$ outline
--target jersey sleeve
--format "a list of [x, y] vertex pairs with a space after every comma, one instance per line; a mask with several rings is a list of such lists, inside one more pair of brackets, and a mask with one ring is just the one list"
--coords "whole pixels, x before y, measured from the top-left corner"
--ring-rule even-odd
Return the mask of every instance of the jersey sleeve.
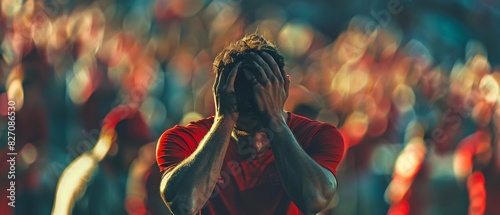
[[336, 176], [337, 173], [336, 170], [338, 166], [341, 161], [344, 154], [344, 139], [342, 135], [338, 129], [334, 126], [326, 123], [322, 123], [319, 129], [313, 137], [312, 142], [308, 150], [307, 150], [309, 154], [318, 164], [332, 172]]
[[156, 155], [157, 163], [162, 174], [164, 174], [177, 166], [181, 162], [193, 153], [196, 148], [195, 141], [184, 128], [180, 126], [177, 126], [164, 132], [160, 137], [157, 144]]

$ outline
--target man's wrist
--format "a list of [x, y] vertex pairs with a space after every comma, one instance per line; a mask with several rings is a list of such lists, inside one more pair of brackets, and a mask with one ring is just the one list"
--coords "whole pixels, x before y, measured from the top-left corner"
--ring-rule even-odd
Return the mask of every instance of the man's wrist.
[[267, 117], [267, 126], [273, 130], [282, 130], [282, 128], [287, 126], [286, 119], [283, 113], [279, 113], [281, 114], [275, 114]]
[[222, 122], [223, 124], [227, 124], [232, 126], [233, 125], [236, 123], [237, 117], [233, 116], [229, 114], [216, 114], [214, 118], [214, 121], [218, 122]]

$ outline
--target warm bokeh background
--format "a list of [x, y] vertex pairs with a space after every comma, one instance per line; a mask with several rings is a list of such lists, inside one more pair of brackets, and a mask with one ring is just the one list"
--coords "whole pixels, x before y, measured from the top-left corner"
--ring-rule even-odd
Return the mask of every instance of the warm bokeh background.
[[[260, 33], [275, 42], [287, 59], [286, 68], [292, 79], [291, 94], [285, 109], [316, 119], [332, 123], [341, 129], [347, 140], [345, 157], [338, 170], [339, 189], [335, 198], [335, 214], [359, 215], [398, 214], [498, 214], [500, 210], [500, 41], [500, 2], [495, 0], [352, 0], [348, 1], [264, 0], [243, 1], [237, 0], [1, 0], [0, 23], [0, 130], [1, 188], [0, 210], [2, 214], [64, 214], [70, 211], [75, 214], [170, 214], [158, 196], [159, 173], [155, 161], [155, 141], [163, 131], [173, 126], [212, 115], [214, 111], [211, 90], [214, 77], [211, 72], [213, 57], [229, 42], [240, 38], [247, 33]], [[16, 210], [7, 206], [8, 170], [7, 157], [7, 100], [16, 101]]]

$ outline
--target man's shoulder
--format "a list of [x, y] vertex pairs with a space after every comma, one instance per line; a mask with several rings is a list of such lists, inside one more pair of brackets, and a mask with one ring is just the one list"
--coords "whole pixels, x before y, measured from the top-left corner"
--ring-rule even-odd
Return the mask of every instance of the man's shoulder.
[[160, 140], [164, 140], [168, 137], [170, 136], [185, 137], [186, 135], [191, 137], [192, 138], [198, 139], [200, 137], [202, 138], [210, 129], [214, 121], [214, 117], [212, 116], [210, 117], [204, 118], [199, 120], [190, 122], [186, 125], [177, 125], [167, 130], [160, 136]]
[[326, 129], [330, 128], [331, 129], [338, 130], [336, 126], [332, 124], [327, 122], [323, 122], [318, 120], [314, 120], [303, 116], [292, 113], [290, 113], [291, 118], [290, 121], [289, 126], [294, 129], [300, 130], [307, 129]]
[[339, 141], [343, 141], [343, 136], [340, 132], [338, 128], [334, 125], [330, 123], [317, 120], [310, 119], [306, 117], [291, 113], [291, 119], [289, 125], [290, 128], [296, 137], [306, 145], [309, 145], [308, 142], [312, 142], [314, 139], [326, 139], [324, 137], [328, 137], [326, 138], [337, 142]]

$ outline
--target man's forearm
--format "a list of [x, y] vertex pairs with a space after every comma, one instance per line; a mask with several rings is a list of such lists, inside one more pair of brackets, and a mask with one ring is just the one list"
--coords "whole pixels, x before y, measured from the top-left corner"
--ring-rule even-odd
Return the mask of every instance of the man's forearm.
[[276, 164], [284, 186], [290, 197], [300, 210], [307, 214], [308, 213], [314, 214], [320, 212], [328, 207], [336, 188], [336, 180], [332, 173], [322, 167], [313, 160], [301, 147], [284, 121], [278, 121], [271, 124], [278, 130], [273, 133], [273, 138], [271, 142], [271, 146], [275, 159]]
[[190, 214], [195, 212], [200, 209], [206, 202], [212, 193], [216, 184], [218, 177], [220, 173], [234, 123], [234, 121], [228, 117], [216, 117], [211, 129], [205, 136], [196, 150], [192, 154], [163, 177], [160, 186], [160, 191], [163, 199], [173, 212], [177, 214]]

